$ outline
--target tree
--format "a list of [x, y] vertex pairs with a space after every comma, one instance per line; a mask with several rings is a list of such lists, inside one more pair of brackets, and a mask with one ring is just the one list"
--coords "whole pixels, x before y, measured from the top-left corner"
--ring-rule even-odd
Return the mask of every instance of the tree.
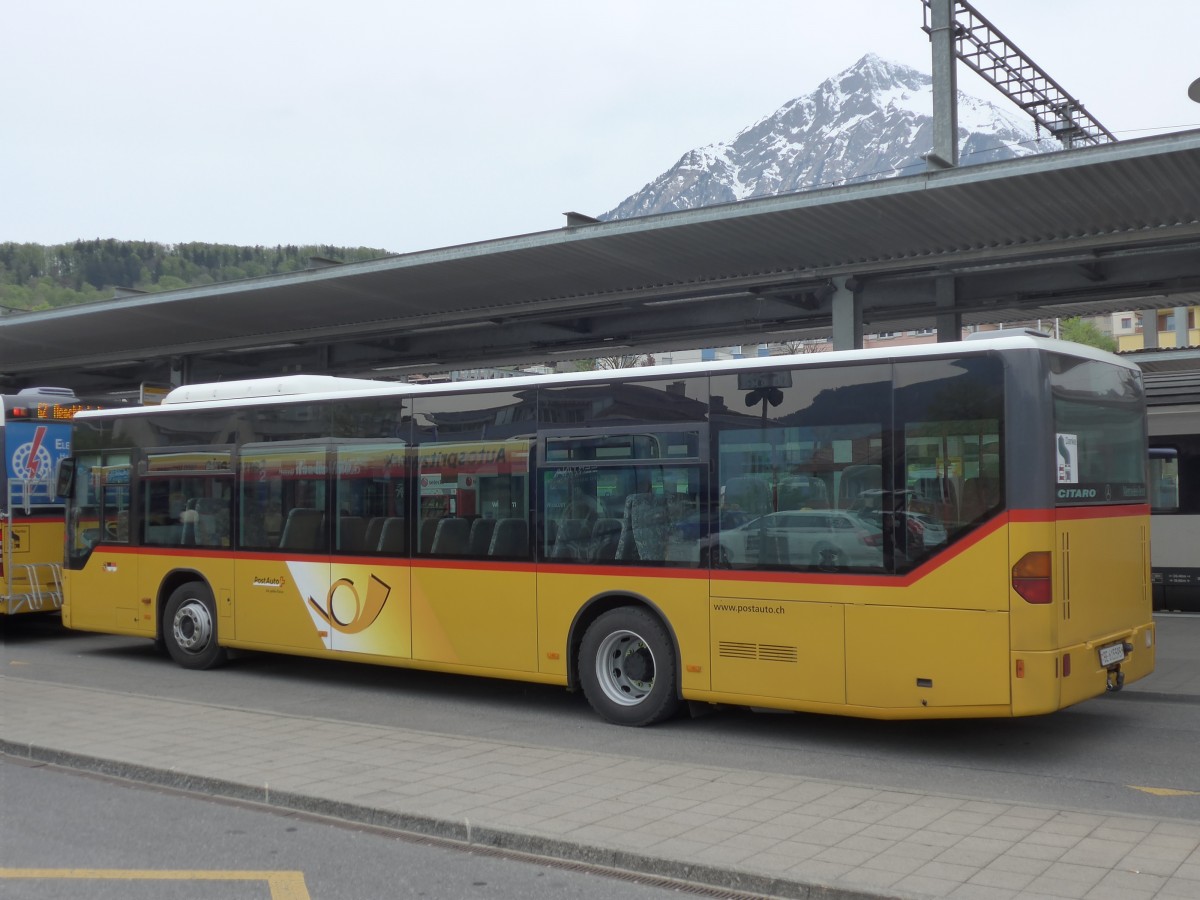
[[1117, 352], [1119, 343], [1113, 337], [1102, 332], [1094, 323], [1086, 321], [1078, 317], [1074, 317], [1062, 321], [1059, 326], [1059, 335], [1061, 339], [1076, 342], [1112, 352]]
[[801, 340], [785, 341], [781, 343], [781, 346], [787, 354], [791, 355], [802, 354], [809, 354], [830, 351], [831, 345], [828, 339], [818, 339], [816, 340]]
[[145, 241], [125, 241], [98, 238], [57, 245], [21, 244], [0, 241], [0, 305], [18, 309], [43, 309], [111, 298], [114, 286], [150, 291], [162, 291], [302, 269], [310, 256], [317, 256], [348, 262], [387, 256], [386, 251], [369, 248], [339, 248], [332, 245], [266, 248], [192, 242], [174, 245]]
[[619, 356], [597, 357], [595, 361], [597, 369], [613, 370], [653, 365], [653, 358], [641, 355], [619, 355]]

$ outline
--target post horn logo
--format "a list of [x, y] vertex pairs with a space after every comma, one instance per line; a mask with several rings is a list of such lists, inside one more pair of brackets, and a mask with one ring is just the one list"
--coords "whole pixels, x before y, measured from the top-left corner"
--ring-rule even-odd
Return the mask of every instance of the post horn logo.
[[390, 593], [390, 586], [372, 574], [368, 583], [364, 603], [352, 579], [340, 578], [331, 585], [323, 606], [310, 596], [308, 601], [317, 612], [334, 630], [344, 634], [357, 634], [371, 626], [380, 614]]

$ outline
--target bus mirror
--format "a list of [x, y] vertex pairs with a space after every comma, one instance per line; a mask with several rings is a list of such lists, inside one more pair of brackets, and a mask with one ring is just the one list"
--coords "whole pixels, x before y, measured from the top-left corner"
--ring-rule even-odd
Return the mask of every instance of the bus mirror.
[[75, 469], [75, 459], [71, 457], [64, 457], [58, 461], [55, 478], [55, 494], [58, 499], [65, 499], [71, 495], [73, 488]]

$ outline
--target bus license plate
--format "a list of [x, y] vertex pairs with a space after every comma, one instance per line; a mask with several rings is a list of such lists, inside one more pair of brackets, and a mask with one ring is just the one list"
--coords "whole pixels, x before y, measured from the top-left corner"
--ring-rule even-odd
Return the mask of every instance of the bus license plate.
[[1116, 643], [1099, 648], [1099, 656], [1101, 665], [1106, 667], [1123, 661], [1125, 657], [1125, 653], [1123, 643]]

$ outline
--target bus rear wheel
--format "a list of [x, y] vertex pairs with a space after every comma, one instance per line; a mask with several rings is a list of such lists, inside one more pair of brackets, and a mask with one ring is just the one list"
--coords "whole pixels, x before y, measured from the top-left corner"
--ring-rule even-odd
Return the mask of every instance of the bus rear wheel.
[[193, 669], [208, 669], [224, 663], [227, 651], [218, 644], [216, 607], [210, 589], [201, 582], [189, 582], [175, 589], [167, 601], [163, 622], [162, 637], [170, 656], [183, 667]]
[[659, 620], [644, 610], [636, 607], [623, 607], [603, 613], [585, 632], [579, 656], [579, 674], [584, 693], [589, 703], [598, 714], [611, 723], [630, 726], [644, 726], [664, 721], [679, 709], [679, 681], [676, 661], [671, 638]]

